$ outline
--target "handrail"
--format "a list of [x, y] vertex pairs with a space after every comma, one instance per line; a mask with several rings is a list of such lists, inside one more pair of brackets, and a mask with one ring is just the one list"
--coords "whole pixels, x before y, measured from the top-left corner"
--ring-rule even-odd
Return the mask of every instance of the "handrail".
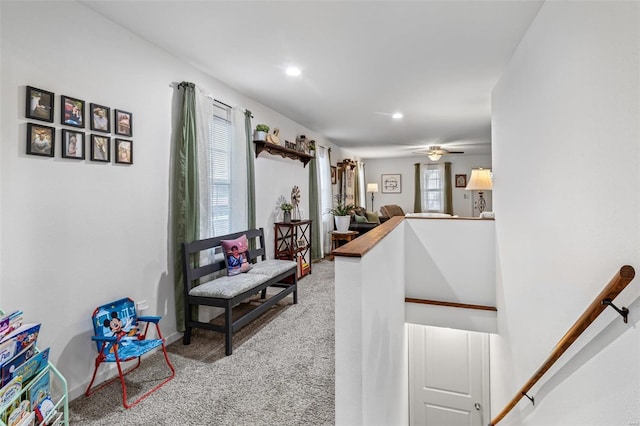
[[466, 309], [470, 309], [490, 311], [497, 311], [496, 307], [492, 306], [481, 305], [473, 304], [467, 304], [455, 302], [440, 301], [425, 299], [411, 298], [405, 297], [405, 302], [408, 303], [422, 304], [442, 306], [458, 308]]
[[560, 357], [577, 339], [584, 331], [599, 315], [608, 305], [602, 301], [608, 300], [611, 301], [624, 289], [635, 276], [635, 271], [633, 267], [628, 265], [624, 265], [620, 269], [574, 324], [560, 340], [550, 355], [545, 361], [505, 407], [491, 422], [489, 426], [494, 426], [508, 414], [527, 393], [539, 380], [544, 374]]

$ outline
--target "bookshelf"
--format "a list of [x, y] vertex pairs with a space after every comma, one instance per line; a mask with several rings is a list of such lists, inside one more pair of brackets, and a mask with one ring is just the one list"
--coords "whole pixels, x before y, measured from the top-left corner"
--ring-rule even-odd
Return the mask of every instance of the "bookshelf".
[[0, 396], [0, 425], [36, 425], [69, 426], [68, 406], [68, 391], [66, 379], [49, 360], [49, 349], [39, 350], [36, 344], [41, 325], [36, 323], [23, 324], [21, 310], [8, 315], [0, 308], [0, 316], [4, 319], [10, 318], [10, 321], [0, 323], [0, 327], [5, 327], [0, 338], [0, 356], [5, 360], [0, 362], [1, 381]]

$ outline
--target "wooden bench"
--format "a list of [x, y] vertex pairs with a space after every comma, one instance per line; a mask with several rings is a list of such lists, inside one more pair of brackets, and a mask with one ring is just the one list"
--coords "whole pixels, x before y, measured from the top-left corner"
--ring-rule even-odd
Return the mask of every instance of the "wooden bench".
[[[232, 355], [232, 334], [237, 331], [291, 293], [293, 294], [293, 303], [297, 305], [297, 287], [296, 262], [286, 260], [266, 259], [263, 228], [260, 228], [182, 244], [183, 253], [182, 262], [184, 281], [185, 319], [185, 330], [182, 344], [189, 345], [191, 340], [191, 332], [194, 327], [225, 333], [225, 355]], [[222, 240], [232, 240], [240, 237], [245, 234], [249, 242], [255, 242], [255, 248], [249, 250], [249, 260], [253, 268], [246, 273], [233, 276], [221, 275], [221, 271], [227, 272], [221, 245]], [[193, 313], [199, 305], [211, 306], [224, 308], [224, 326], [199, 321], [193, 318]], [[232, 310], [237, 304], [260, 292], [265, 301], [234, 321], [232, 319]], [[266, 287], [279, 287], [280, 291], [266, 299]], [[206, 252], [206, 256], [201, 256], [201, 252]]]

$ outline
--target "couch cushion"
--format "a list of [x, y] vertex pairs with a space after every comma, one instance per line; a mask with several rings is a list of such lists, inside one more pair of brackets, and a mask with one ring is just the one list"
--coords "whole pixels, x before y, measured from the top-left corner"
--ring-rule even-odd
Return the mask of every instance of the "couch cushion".
[[354, 216], [353, 216], [356, 223], [362, 223], [367, 222], [367, 218], [363, 216], [357, 215], [359, 214], [354, 214]]
[[233, 276], [224, 276], [194, 287], [189, 293], [190, 296], [212, 297], [217, 298], [230, 299], [240, 294], [269, 280], [271, 276], [259, 274], [240, 274]]
[[369, 222], [380, 224], [380, 220], [378, 214], [374, 212], [366, 212], [367, 220]]

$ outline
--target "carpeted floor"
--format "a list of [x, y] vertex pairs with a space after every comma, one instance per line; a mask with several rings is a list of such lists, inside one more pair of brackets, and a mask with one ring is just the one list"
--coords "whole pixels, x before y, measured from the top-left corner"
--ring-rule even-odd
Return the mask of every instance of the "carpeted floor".
[[[179, 340], [168, 347], [169, 357], [176, 370], [176, 377], [138, 405], [128, 410], [123, 409], [120, 383], [115, 382], [90, 397], [80, 397], [70, 403], [70, 424], [77, 425], [329, 425], [334, 424], [335, 347], [334, 340], [334, 271], [332, 262], [322, 261], [314, 264], [312, 274], [299, 281], [298, 304], [294, 306], [289, 296], [234, 335], [233, 355], [225, 358], [223, 334], [202, 330], [194, 330], [191, 345], [185, 346]], [[143, 360], [142, 366], [127, 376], [129, 401], [133, 400], [167, 376], [168, 369], [160, 352]], [[250, 303], [260, 303], [258, 297]]]

